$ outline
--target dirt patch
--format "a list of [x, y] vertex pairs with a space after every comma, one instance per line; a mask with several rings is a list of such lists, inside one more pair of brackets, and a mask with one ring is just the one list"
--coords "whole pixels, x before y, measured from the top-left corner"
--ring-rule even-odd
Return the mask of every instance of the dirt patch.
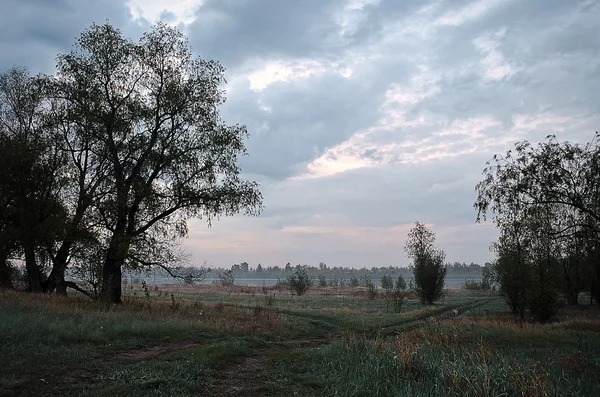
[[317, 339], [295, 340], [291, 340], [280, 342], [279, 343], [284, 346], [303, 347], [317, 346], [331, 344], [333, 339], [329, 338], [331, 339]]
[[159, 356], [201, 345], [199, 342], [191, 341], [181, 341], [183, 342], [178, 342], [149, 346], [123, 352], [119, 353], [117, 357], [135, 360], [146, 360], [158, 357]]
[[104, 363], [123, 358], [138, 361], [153, 359], [159, 356], [191, 348], [202, 344], [196, 341], [182, 341], [180, 342], [166, 343], [150, 346], [146, 346], [130, 350], [118, 352], [116, 354], [98, 357], [91, 361], [89, 367], [85, 368], [75, 368], [57, 378], [55, 383], [60, 384], [74, 385], [74, 384], [87, 382], [94, 378], [95, 372], [93, 369], [95, 365], [103, 365]]
[[268, 389], [266, 384], [265, 373], [271, 358], [277, 351], [273, 349], [261, 349], [255, 351], [255, 355], [245, 358], [242, 362], [229, 366], [220, 372], [212, 391], [212, 395], [228, 397], [244, 396], [245, 397], [255, 397], [262, 396]]
[[210, 391], [210, 395], [229, 397], [257, 397], [265, 395], [269, 391], [267, 371], [273, 363], [273, 357], [283, 350], [290, 348], [295, 348], [325, 345], [332, 343], [331, 339], [296, 339], [280, 342], [278, 344], [280, 348], [272, 347], [255, 350], [253, 355], [245, 358], [239, 362], [228, 366], [219, 372], [213, 385]]

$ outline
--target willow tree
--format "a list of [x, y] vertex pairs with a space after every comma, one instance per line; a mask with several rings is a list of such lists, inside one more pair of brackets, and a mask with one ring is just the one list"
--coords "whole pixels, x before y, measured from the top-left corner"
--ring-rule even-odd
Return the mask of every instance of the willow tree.
[[[542, 142], [535, 146], [526, 141], [516, 142], [514, 150], [510, 150], [504, 155], [495, 155], [484, 170], [484, 179], [476, 185], [477, 197], [474, 206], [477, 211], [477, 221], [484, 220], [490, 212], [493, 220], [502, 231], [517, 229], [531, 232], [535, 230], [535, 238], [528, 246], [530, 250], [537, 245], [538, 254], [544, 256], [534, 260], [535, 264], [555, 269], [561, 273], [561, 286], [570, 304], [577, 304], [579, 293], [586, 283], [593, 296], [597, 294], [600, 304], [600, 262], [588, 259], [596, 257], [600, 239], [600, 158], [599, 132], [585, 145], [560, 142], [552, 135]], [[543, 227], [531, 227], [539, 223], [541, 213], [544, 220]], [[553, 260], [545, 257], [553, 251]]]
[[84, 135], [96, 159], [106, 165], [98, 190], [103, 192], [95, 200], [92, 210], [104, 229], [99, 237], [105, 240], [106, 248], [103, 263], [102, 296], [115, 303], [121, 302], [121, 269], [129, 259], [131, 250], [152, 235], [166, 240], [179, 238], [187, 234], [186, 220], [190, 217], [204, 217], [209, 223], [216, 217], [245, 211], [248, 215], [258, 215], [263, 205], [257, 183], [242, 179], [237, 159], [246, 153], [244, 141], [248, 134], [245, 125], [226, 125], [219, 116], [219, 107], [224, 101], [224, 69], [218, 62], [194, 57], [185, 36], [176, 29], [162, 24], [156, 25], [135, 43], [109, 24], [92, 26], [81, 34], [72, 53], [59, 55], [56, 79], [59, 88], [58, 96], [67, 103], [74, 122], [85, 127], [72, 132]]

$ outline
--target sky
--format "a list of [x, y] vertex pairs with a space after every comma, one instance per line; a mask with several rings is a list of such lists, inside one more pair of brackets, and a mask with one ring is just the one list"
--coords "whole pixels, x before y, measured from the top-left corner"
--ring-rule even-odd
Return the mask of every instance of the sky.
[[447, 253], [447, 261], [484, 263], [494, 258], [488, 246], [498, 236], [493, 224], [475, 224], [475, 188], [486, 162], [522, 139], [537, 143], [550, 134], [572, 142], [587, 142], [600, 127], [600, 0], [129, 0], [3, 0], [0, 22], [0, 72], [19, 64], [33, 72], [53, 73], [56, 54], [68, 52], [82, 30], [94, 23], [109, 22], [136, 39], [158, 20], [177, 26], [187, 35], [197, 57], [218, 60], [227, 70], [227, 100], [220, 113], [228, 124], [242, 123], [249, 127], [248, 155], [240, 161], [246, 178], [260, 182], [266, 210], [258, 217], [235, 216], [221, 219], [208, 228], [204, 220], [191, 220], [189, 236], [184, 243], [197, 265], [228, 267], [246, 260], [252, 267], [294, 264], [364, 267], [410, 265], [403, 249], [407, 233], [418, 220], [436, 232], [436, 244]]

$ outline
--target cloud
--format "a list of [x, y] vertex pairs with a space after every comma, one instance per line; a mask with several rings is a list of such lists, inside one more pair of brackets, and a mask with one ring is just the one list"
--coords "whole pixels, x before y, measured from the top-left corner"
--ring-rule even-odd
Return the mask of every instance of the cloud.
[[0, 13], [0, 51], [3, 55], [0, 59], [0, 70], [5, 70], [13, 66], [27, 66], [34, 72], [53, 73], [55, 66], [56, 54], [70, 51], [72, 45], [81, 32], [93, 23], [102, 24], [108, 20], [129, 35], [139, 35], [143, 30], [145, 26], [132, 22], [129, 10], [122, 1], [114, 0], [100, 0], [92, 2], [84, 2], [77, 0], [54, 0], [50, 1], [38, 0], [25, 1], [15, 0], [5, 0], [2, 4], [2, 13]]
[[416, 219], [431, 225], [450, 260], [484, 262], [492, 258], [487, 246], [496, 235], [492, 225], [474, 225], [474, 187], [486, 162], [493, 154], [507, 151], [516, 140], [539, 141], [551, 133], [574, 142], [588, 141], [600, 123], [597, 100], [600, 84], [600, 37], [597, 33], [600, 3], [594, 0], [405, 0], [309, 0], [301, 2], [274, 0], [233, 1], [217, 0], [157, 2], [148, 0], [80, 2], [75, 0], [27, 1], [7, 0], [0, 18], [0, 69], [21, 63], [36, 72], [52, 72], [56, 53], [68, 51], [78, 33], [93, 22], [102, 23], [107, 18], [134, 39], [156, 19], [178, 25], [188, 36], [196, 54], [220, 61], [227, 69], [227, 101], [221, 113], [225, 122], [246, 124], [251, 135], [247, 142], [249, 155], [239, 162], [246, 176], [260, 181], [267, 208], [261, 218], [229, 217], [208, 228], [193, 220], [186, 245], [195, 252], [196, 261], [225, 266], [244, 260], [254, 264], [317, 263], [364, 266], [408, 263], [401, 250], [406, 234]]
[[128, 0], [127, 5], [133, 18], [137, 20], [141, 20], [153, 22], [160, 21], [177, 25], [183, 25], [191, 23], [195, 20], [197, 10], [202, 6], [203, 0], [172, 0], [167, 3], [155, 0]]

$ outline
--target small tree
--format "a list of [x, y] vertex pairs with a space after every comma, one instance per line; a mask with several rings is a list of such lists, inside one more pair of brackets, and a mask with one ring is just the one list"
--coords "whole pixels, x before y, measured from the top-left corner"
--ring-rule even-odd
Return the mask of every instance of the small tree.
[[413, 269], [416, 291], [424, 304], [432, 304], [443, 296], [443, 290], [445, 278], [447, 270], [444, 266], [445, 252], [434, 247], [435, 238], [435, 234], [431, 231], [422, 223], [416, 222], [415, 227], [409, 232], [407, 241], [404, 248], [409, 258], [413, 259]]
[[370, 279], [366, 279], [365, 281], [365, 285], [367, 290], [367, 296], [370, 300], [374, 300], [377, 296], [377, 290], [375, 285]]
[[397, 280], [396, 281], [395, 286], [395, 290], [402, 291], [406, 290], [407, 286], [407, 284], [405, 280], [402, 275], [399, 275]]
[[323, 275], [319, 275], [319, 279], [318, 283], [319, 287], [327, 287], [328, 285], [326, 277]]
[[306, 267], [298, 265], [295, 271], [292, 275], [288, 277], [288, 281], [291, 288], [296, 292], [298, 296], [302, 296], [313, 284], [313, 280], [309, 276]]
[[222, 286], [231, 286], [234, 284], [235, 278], [234, 280], [233, 270], [229, 269], [230, 270], [226, 270], [222, 273], [218, 273], [218, 284]]
[[391, 276], [389, 275], [384, 275], [381, 280], [380, 283], [381, 288], [385, 290], [388, 294], [394, 287], [394, 282]]
[[494, 279], [495, 277], [492, 266], [490, 263], [486, 263], [482, 271], [482, 275], [481, 288], [484, 290], [492, 290], [494, 287]]

